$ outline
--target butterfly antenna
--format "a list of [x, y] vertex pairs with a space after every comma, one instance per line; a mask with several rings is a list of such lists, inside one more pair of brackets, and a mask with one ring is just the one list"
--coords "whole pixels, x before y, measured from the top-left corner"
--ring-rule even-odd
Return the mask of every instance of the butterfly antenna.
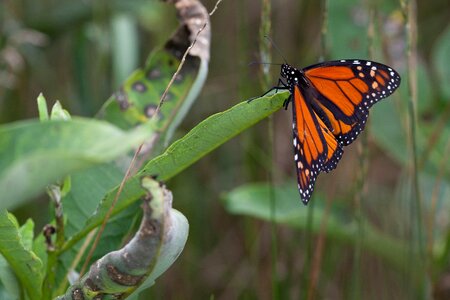
[[248, 66], [259, 65], [283, 65], [280, 63], [272, 63], [266, 62], [252, 61], [254, 62], [250, 62], [248, 65]]
[[267, 35], [263, 36], [268, 40], [278, 53], [283, 59], [286, 64], [288, 64], [287, 60], [286, 59], [279, 48], [278, 47], [272, 39]]

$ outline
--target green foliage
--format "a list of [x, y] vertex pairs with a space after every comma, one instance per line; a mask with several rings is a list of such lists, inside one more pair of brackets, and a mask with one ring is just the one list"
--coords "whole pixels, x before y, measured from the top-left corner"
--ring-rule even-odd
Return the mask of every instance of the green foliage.
[[69, 173], [101, 163], [109, 161], [125, 153], [142, 142], [153, 133], [153, 127], [151, 123], [127, 133], [105, 122], [79, 118], [75, 118], [70, 121], [50, 121], [46, 122], [32, 121], [23, 121], [0, 126], [0, 191], [9, 191], [4, 193], [1, 204], [2, 208], [17, 206], [32, 196], [43, 190], [46, 185], [61, 178]]
[[[25, 289], [30, 299], [41, 299], [41, 287], [44, 275], [44, 271], [42, 262], [31, 250], [34, 225], [31, 220], [20, 228], [14, 216], [3, 209], [0, 212], [0, 253], [13, 271], [15, 275]], [[3, 285], [8, 286], [7, 291], [12, 292], [17, 291], [17, 286], [12, 275], [2, 262], [3, 267], [2, 277]], [[18, 296], [18, 294], [13, 295], [11, 296]]]
[[438, 92], [442, 93], [442, 100], [448, 103], [450, 98], [450, 87], [448, 84], [448, 78], [450, 78], [450, 70], [446, 66], [448, 62], [448, 54], [450, 51], [450, 28], [447, 29], [442, 35], [434, 47], [433, 64], [437, 71], [438, 75], [438, 81], [433, 83], [432, 87], [438, 90], [434, 92]]
[[[322, 229], [321, 224], [326, 212], [325, 213], [324, 197], [315, 197], [314, 218], [312, 224], [308, 224], [308, 217], [309, 211], [299, 204], [298, 191], [294, 182], [288, 182], [282, 185], [273, 187], [265, 183], [243, 185], [231, 191], [224, 196], [224, 204], [226, 208], [230, 213], [255, 217], [268, 221], [273, 221], [280, 224], [284, 224], [297, 229], [306, 230], [310, 230], [314, 234], [324, 233], [326, 238], [355, 245], [358, 243], [358, 225], [355, 219], [352, 217], [350, 212], [336, 205], [332, 208], [327, 217], [326, 227]], [[404, 270], [408, 263], [404, 254], [407, 253], [407, 245], [393, 237], [388, 236], [380, 231], [373, 225], [367, 221], [363, 224], [364, 230], [363, 249], [372, 253], [386, 260], [390, 265], [394, 266], [400, 270]], [[274, 204], [270, 203], [273, 199]]]
[[[92, 233], [100, 226], [112, 205], [130, 158], [131, 151], [145, 141], [136, 174], [127, 181], [90, 262], [124, 246], [136, 230], [141, 217], [139, 200], [145, 194], [140, 183], [142, 175], [155, 175], [173, 190], [176, 208], [187, 216], [191, 225], [188, 248], [168, 276], [160, 276], [175, 260], [186, 240], [188, 224], [183, 214], [173, 209], [174, 244], [163, 247], [152, 275], [132, 297], [163, 299], [168, 298], [240, 298], [257, 299], [271, 294], [274, 299], [297, 298], [306, 299], [310, 288], [315, 290], [317, 298], [368, 299], [423, 299], [426, 291], [437, 290], [450, 261], [449, 213], [450, 209], [449, 111], [448, 61], [450, 28], [440, 6], [447, 4], [442, 0], [418, 2], [419, 43], [416, 87], [418, 94], [415, 119], [408, 114], [410, 95], [408, 76], [416, 71], [408, 69], [405, 15], [398, 1], [294, 1], [287, 6], [272, 0], [261, 12], [246, 1], [238, 2], [236, 9], [229, 10], [225, 0], [216, 13], [211, 71], [206, 60], [192, 54], [173, 84], [158, 116], [153, 115], [163, 92], [179, 64], [183, 50], [173, 51], [166, 42], [176, 23], [174, 8], [159, 1], [41, 2], [26, 0], [0, 3], [0, 10], [6, 18], [0, 20], [0, 120], [11, 123], [0, 125], [0, 207], [19, 208], [13, 212], [21, 222], [32, 213], [39, 233], [43, 222], [55, 224], [55, 220], [44, 219], [48, 211], [54, 213], [54, 203], [43, 205], [39, 196], [49, 184], [59, 188], [62, 203], [64, 231], [61, 242], [51, 239], [58, 251], [50, 252], [42, 234], [33, 236], [33, 221], [27, 221], [19, 228], [14, 216], [3, 211], [0, 232], [0, 299], [38, 299], [47, 266], [55, 278], [46, 298], [63, 294], [69, 285], [67, 277], [80, 270], [94, 237]], [[316, 62], [319, 45], [324, 45], [328, 59], [369, 58], [391, 65], [402, 74], [402, 85], [395, 94], [372, 108], [366, 130], [367, 142], [347, 147], [338, 168], [329, 175], [321, 174], [312, 202], [306, 208], [300, 203], [292, 160], [291, 111], [274, 113], [271, 130], [255, 124], [280, 109], [288, 93], [279, 93], [246, 103], [248, 95], [261, 95], [267, 87], [260, 88], [261, 77], [256, 68], [247, 66], [251, 61], [279, 63], [281, 59], [264, 38], [258, 42], [258, 25], [260, 34], [272, 36], [289, 62], [298, 62], [300, 67]], [[36, 111], [34, 97], [40, 90], [58, 99], [49, 114], [44, 96], [38, 96], [39, 120], [19, 121]], [[128, 75], [146, 55], [138, 52], [158, 45], [147, 58], [145, 65]], [[418, 153], [419, 169], [412, 175], [412, 150]], [[101, 107], [96, 120], [70, 116], [68, 112], [91, 116]], [[416, 127], [417, 147], [411, 145], [410, 124]], [[413, 175], [418, 176], [421, 195], [414, 195]], [[319, 40], [322, 19], [326, 21], [325, 43]], [[415, 198], [422, 198], [421, 211], [417, 213]], [[276, 82], [265, 72], [264, 83]], [[111, 92], [125, 78], [124, 82], [111, 97]], [[154, 284], [157, 277], [157, 284], [148, 292], [142, 290]], [[222, 196], [225, 210], [216, 200]], [[208, 71], [212, 74], [203, 90]], [[361, 144], [367, 153], [360, 156]], [[199, 102], [193, 103], [202, 90]]]
[[[140, 284], [145, 281], [141, 289], [151, 286], [156, 278], [166, 270], [175, 260], [183, 249], [187, 239], [188, 231], [188, 223], [186, 218], [179, 212], [171, 208], [172, 196], [170, 192], [157, 181], [149, 177], [142, 177], [141, 186], [147, 196], [143, 198], [143, 217], [139, 230], [131, 241], [126, 244], [122, 249], [108, 253], [91, 266], [90, 271], [76, 283], [70, 286], [64, 295], [56, 299], [74, 299], [73, 295], [77, 292], [79, 297], [83, 296], [83, 299], [95, 299], [98, 295], [125, 298], [137, 290]], [[113, 279], [114, 273], [110, 272], [111, 268], [121, 273]]]
[[[145, 67], [134, 72], [104, 106], [98, 115], [109, 123], [76, 117], [72, 119], [59, 102], [55, 103], [49, 117], [46, 100], [41, 94], [38, 98], [38, 109], [41, 122], [27, 121], [3, 126], [0, 141], [3, 146], [1, 159], [0, 190], [10, 189], [3, 200], [2, 207], [18, 206], [37, 194], [47, 185], [64, 178], [64, 183], [60, 183], [56, 198], [62, 197], [64, 217], [67, 221], [62, 229], [64, 237], [57, 236], [55, 250], [46, 252], [43, 237], [37, 238], [33, 248], [47, 266], [47, 274], [43, 298], [62, 293], [67, 285], [67, 275], [76, 267], [75, 260], [82, 250], [80, 242], [75, 246], [76, 237], [85, 238], [79, 234], [93, 223], [88, 220], [96, 216], [95, 208], [112, 188], [117, 186], [124, 175], [124, 170], [129, 163], [127, 153], [147, 140], [158, 145], [155, 149], [163, 149], [161, 135], [167, 143], [174, 131], [184, 117], [203, 86], [208, 70], [208, 62], [204, 58], [209, 56], [209, 40], [202, 41], [203, 48], [187, 58], [184, 68], [178, 74], [165, 99], [165, 104], [157, 116], [153, 115], [163, 92], [180, 63], [180, 54], [189, 42], [183, 26], [180, 34], [174, 36], [175, 41], [168, 41], [166, 46], [155, 51], [150, 55]], [[143, 194], [139, 183], [132, 191], [137, 193], [126, 206], [120, 206], [118, 211], [126, 209], [111, 220], [94, 255], [95, 259], [121, 245], [139, 218], [136, 214], [137, 206], [133, 204]], [[180, 253], [187, 238], [187, 221], [181, 213], [174, 211], [162, 255], [158, 255], [156, 269], [145, 285], [147, 287], [153, 284], [154, 280], [169, 267]], [[6, 291], [19, 291], [21, 286], [12, 284], [6, 269], [1, 278]], [[118, 73], [126, 67], [121, 65]], [[78, 66], [75, 73], [81, 74]], [[126, 191], [121, 195], [131, 196]], [[62, 262], [56, 266], [58, 259]]]
[[[156, 176], [161, 180], [167, 180], [183, 170], [216, 148], [252, 125], [276, 111], [280, 109], [285, 98], [285, 93], [280, 93], [272, 96], [268, 96], [253, 100], [251, 103], [245, 102], [238, 104], [226, 111], [214, 115], [199, 124], [181, 139], [173, 143], [164, 153], [150, 161], [143, 169], [142, 171], [128, 180], [114, 208], [114, 213], [118, 213], [128, 207], [139, 199], [143, 194], [139, 184], [139, 178], [144, 175], [151, 176]], [[69, 245], [76, 242], [83, 237], [91, 230], [100, 224], [109, 210], [117, 193], [118, 186], [108, 192], [106, 196], [100, 203], [93, 214], [86, 220], [85, 225], [69, 240]]]

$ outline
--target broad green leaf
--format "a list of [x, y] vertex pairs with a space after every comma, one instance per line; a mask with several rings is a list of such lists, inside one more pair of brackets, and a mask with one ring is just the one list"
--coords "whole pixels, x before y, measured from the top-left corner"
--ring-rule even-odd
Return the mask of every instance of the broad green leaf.
[[21, 294], [21, 291], [19, 283], [16, 277], [4, 258], [0, 255], [0, 299], [5, 300], [14, 300], [19, 299], [19, 295]]
[[236, 105], [228, 110], [211, 116], [200, 123], [183, 137], [175, 142], [161, 155], [153, 159], [145, 166], [141, 175], [155, 175], [162, 180], [167, 180], [180, 172], [227, 141], [281, 108], [285, 99], [288, 97], [288, 92], [284, 92], [273, 95], [256, 99], [251, 102], [244, 101]]
[[152, 122], [129, 132], [123, 131], [105, 122], [77, 118], [71, 121], [56, 121], [40, 122], [36, 120], [18, 122], [0, 126], [0, 192], [2, 196], [0, 207], [10, 207], [20, 204], [28, 198], [36, 195], [44, 189], [46, 185], [55, 181], [71, 172], [109, 161], [124, 154], [144, 141], [154, 132]]
[[[233, 214], [245, 215], [269, 221], [271, 220], [271, 215], [276, 223], [287, 225], [291, 227], [303, 230], [307, 228], [307, 220], [308, 208], [301, 204], [297, 188], [297, 184], [290, 182], [284, 185], [273, 187], [275, 198], [274, 210], [273, 215], [271, 212], [270, 185], [265, 183], [248, 184], [237, 188], [225, 195], [224, 202], [226, 209]], [[365, 249], [379, 256], [398, 268], [406, 268], [408, 261], [406, 255], [409, 246], [400, 241], [381, 232], [368, 222], [364, 222], [363, 226], [364, 234], [364, 238], [360, 241]], [[358, 238], [358, 225], [355, 219], [334, 207], [330, 212], [325, 230], [327, 239], [334, 239], [348, 243], [356, 243]], [[316, 201], [314, 209], [314, 217], [311, 229], [314, 233], [318, 234], [321, 229], [321, 224], [325, 213], [324, 200], [317, 197], [312, 201]]]
[[41, 261], [30, 249], [30, 243], [29, 238], [32, 233], [32, 227], [29, 222], [23, 229], [19, 229], [17, 221], [14, 216], [2, 208], [0, 211], [0, 254], [4, 257], [27, 292], [30, 299], [40, 299], [40, 294], [43, 277], [43, 265]]
[[[17, 278], [13, 271], [8, 263], [2, 255], [0, 255], [0, 289], [2, 292], [0, 295], [0, 299], [4, 300], [15, 299], [19, 299], [21, 292], [21, 288]], [[25, 250], [31, 250], [33, 240], [34, 232], [34, 224], [32, 220], [28, 219], [25, 224], [20, 227], [18, 232], [21, 238], [22, 243]]]
[[[249, 103], [246, 101], [240, 103], [226, 111], [213, 115], [202, 122], [194, 128], [182, 138], [174, 143], [161, 155], [150, 161], [144, 168], [142, 172], [132, 177], [127, 181], [115, 207], [114, 213], [118, 213], [137, 200], [143, 195], [139, 182], [139, 178], [145, 175], [153, 176], [157, 175], [159, 180], [167, 180], [174, 176], [201, 158], [238, 134], [281, 108], [288, 95], [287, 91], [268, 96], [263, 97], [256, 99]], [[71, 239], [68, 243], [65, 248], [67, 248], [81, 239], [91, 230], [102, 222], [117, 192], [118, 186], [108, 193], [96, 209], [96, 213], [87, 220], [85, 226], [76, 234]]]

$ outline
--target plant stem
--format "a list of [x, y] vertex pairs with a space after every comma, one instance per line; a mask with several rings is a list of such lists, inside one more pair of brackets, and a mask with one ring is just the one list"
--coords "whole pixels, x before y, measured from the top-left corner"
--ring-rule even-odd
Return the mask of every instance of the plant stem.
[[[269, 151], [268, 156], [270, 157], [271, 165], [268, 172], [268, 179], [270, 183], [270, 218], [271, 222], [270, 226], [271, 234], [271, 261], [272, 271], [271, 275], [272, 299], [279, 299], [280, 295], [279, 291], [277, 265], [278, 258], [277, 239], [277, 225], [275, 219], [276, 203], [274, 187], [274, 177], [273, 175], [275, 167], [273, 165], [274, 133], [274, 124], [273, 117], [269, 115], [267, 126], [268, 124], [268, 131]], [[271, 4], [270, 0], [263, 0], [261, 11], [261, 22], [259, 30], [259, 40], [260, 54], [262, 62], [271, 62], [271, 52], [270, 43], [267, 43], [265, 37], [271, 33]], [[270, 72], [270, 64], [261, 64], [262, 72], [262, 85], [264, 89], [267, 89], [270, 84], [271, 79]]]
[[412, 223], [415, 228], [412, 228], [412, 236], [417, 238], [417, 243], [419, 258], [417, 261], [420, 265], [419, 269], [422, 273], [423, 279], [419, 288], [418, 299], [425, 298], [426, 282], [427, 281], [425, 269], [427, 258], [425, 252], [422, 223], [422, 205], [421, 192], [419, 183], [418, 164], [417, 137], [417, 126], [418, 122], [416, 109], [417, 105], [417, 27], [416, 4], [416, 0], [405, 0], [402, 4], [404, 14], [406, 18], [405, 27], [407, 43], [407, 70], [408, 95], [408, 106], [410, 142], [412, 160], [411, 171], [413, 190], [413, 204], [411, 207], [411, 217]]

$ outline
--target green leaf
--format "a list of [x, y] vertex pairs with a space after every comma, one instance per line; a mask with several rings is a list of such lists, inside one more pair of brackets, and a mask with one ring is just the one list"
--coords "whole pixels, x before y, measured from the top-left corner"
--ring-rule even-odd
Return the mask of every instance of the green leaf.
[[30, 249], [30, 243], [29, 239], [32, 234], [33, 225], [29, 221], [23, 228], [19, 230], [17, 221], [13, 215], [2, 209], [0, 212], [0, 252], [9, 264], [25, 289], [30, 299], [40, 299], [40, 295], [43, 278], [43, 265], [41, 261]]
[[34, 232], [34, 223], [32, 219], [28, 219], [19, 229], [19, 233], [21, 237], [23, 245], [27, 250], [31, 250], [33, 246]]
[[[264, 183], [249, 184], [237, 188], [225, 195], [224, 200], [225, 207], [230, 213], [254, 217], [268, 221], [272, 220], [279, 224], [284, 224], [294, 228], [305, 230], [307, 226], [307, 220], [308, 208], [301, 204], [296, 184], [292, 182], [283, 185], [272, 187], [268, 184]], [[370, 251], [389, 262], [392, 265], [404, 270], [408, 263], [408, 258], [404, 255], [408, 250], [408, 245], [400, 241], [381, 232], [368, 222], [364, 221], [363, 225], [364, 237], [361, 242], [364, 249]], [[341, 211], [336, 207], [333, 206], [328, 217], [327, 225], [324, 232], [328, 239], [333, 239], [353, 244], [358, 242], [358, 225], [355, 219]], [[317, 197], [312, 201], [316, 201], [314, 209], [314, 217], [311, 228], [312, 232], [318, 234], [320, 233], [323, 219], [325, 215], [324, 200]], [[275, 202], [273, 214], [271, 211], [271, 188], [273, 188]]]
[[182, 138], [173, 143], [163, 154], [150, 161], [145, 167], [141, 175], [157, 175], [159, 179], [166, 180], [174, 176], [227, 141], [281, 108], [285, 99], [288, 97], [288, 92], [285, 92], [256, 99], [249, 103], [246, 101], [240, 103], [226, 111], [211, 116], [196, 126], [187, 134]]
[[5, 259], [0, 255], [0, 299], [5, 300], [14, 300], [19, 299], [19, 295], [21, 294], [21, 290], [20, 285], [13, 271], [10, 267]]
[[65, 121], [66, 120], [70, 120], [71, 117], [68, 111], [64, 109], [59, 101], [56, 101], [52, 108], [50, 118], [52, 120], [61, 120]]
[[28, 198], [36, 195], [44, 189], [46, 185], [74, 171], [105, 162], [110, 161], [137, 146], [151, 136], [153, 125], [150, 123], [129, 132], [125, 132], [105, 122], [77, 118], [71, 121], [51, 121], [47, 122], [31, 121], [24, 121], [0, 126], [0, 192], [2, 196], [0, 207], [10, 207], [20, 204]]

